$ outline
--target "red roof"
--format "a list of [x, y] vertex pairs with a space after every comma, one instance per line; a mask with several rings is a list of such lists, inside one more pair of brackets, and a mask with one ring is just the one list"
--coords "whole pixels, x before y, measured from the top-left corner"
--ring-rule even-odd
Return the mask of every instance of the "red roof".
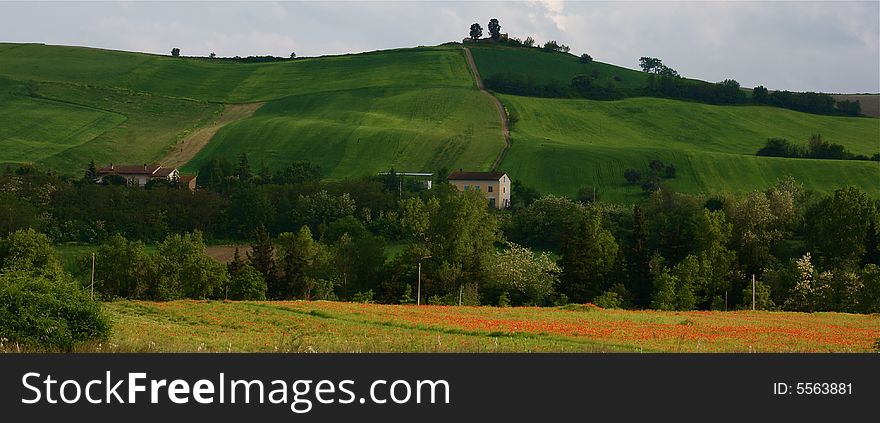
[[446, 179], [451, 180], [470, 180], [493, 181], [497, 181], [507, 174], [503, 172], [454, 172]]

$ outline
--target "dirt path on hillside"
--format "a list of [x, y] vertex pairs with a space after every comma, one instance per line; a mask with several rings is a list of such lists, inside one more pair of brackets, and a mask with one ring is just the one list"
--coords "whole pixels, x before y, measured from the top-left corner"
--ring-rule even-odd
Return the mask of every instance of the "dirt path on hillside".
[[198, 129], [173, 147], [173, 148], [160, 162], [162, 166], [167, 167], [178, 168], [182, 166], [192, 159], [210, 140], [217, 132], [221, 128], [229, 123], [249, 117], [265, 103], [259, 103], [235, 104], [226, 104], [220, 115], [215, 121], [208, 125]]
[[462, 47], [464, 51], [468, 65], [475, 80], [477, 88], [491, 99], [497, 108], [501, 122], [502, 135], [506, 144], [493, 163], [491, 169], [492, 171], [496, 171], [509, 150], [511, 143], [507, 115], [501, 102], [484, 87], [483, 81], [476, 66], [470, 50], [466, 47]]

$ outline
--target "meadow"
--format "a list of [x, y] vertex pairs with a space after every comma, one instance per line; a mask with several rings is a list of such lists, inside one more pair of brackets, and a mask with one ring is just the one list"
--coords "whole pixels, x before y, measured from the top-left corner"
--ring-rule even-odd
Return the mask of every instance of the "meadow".
[[669, 312], [602, 309], [591, 305], [574, 305], [552, 308], [516, 307], [512, 308], [394, 305], [383, 305], [321, 301], [255, 302], [186, 301], [167, 302], [117, 301], [103, 304], [114, 323], [112, 336], [107, 342], [83, 347], [83, 351], [126, 352], [133, 351], [156, 352], [866, 352], [873, 351], [880, 336], [880, 316], [831, 313], [751, 312]]
[[[99, 162], [152, 162], [160, 160], [190, 133], [216, 119], [224, 104], [267, 102], [256, 114], [221, 129], [207, 146], [185, 169], [193, 172], [204, 161], [217, 156], [233, 160], [246, 151], [255, 163], [277, 169], [297, 160], [309, 160], [319, 164], [330, 179], [369, 174], [395, 166], [398, 170], [429, 171], [445, 166], [487, 168], [503, 146], [499, 123], [490, 100], [479, 96], [459, 46], [430, 47], [262, 63], [248, 63], [202, 58], [183, 58], [85, 48], [26, 44], [0, 44], [0, 77], [19, 88], [1, 90], [22, 103], [43, 102], [28, 107], [5, 101], [0, 104], [0, 120], [22, 122], [13, 127], [17, 137], [0, 137], [10, 148], [0, 150], [0, 162], [41, 164], [68, 174], [79, 174], [91, 158]], [[46, 114], [51, 114], [53, 126], [40, 130]], [[63, 139], [46, 138], [49, 129]], [[41, 105], [50, 101], [59, 111]]]
[[[646, 73], [593, 60], [589, 63], [581, 63], [575, 55], [556, 52], [547, 52], [537, 49], [506, 47], [473, 44], [469, 46], [482, 78], [488, 78], [496, 74], [509, 73], [533, 78], [541, 84], [556, 83], [566, 87], [576, 75], [592, 75], [594, 71], [599, 73], [595, 85], [604, 86], [613, 83], [616, 87], [630, 89], [645, 88], [648, 78]], [[637, 58], [633, 58], [633, 66], [637, 65]], [[615, 75], [620, 80], [615, 80]]]
[[501, 168], [542, 192], [573, 195], [579, 188], [597, 186], [601, 198], [612, 201], [633, 202], [644, 196], [639, 186], [626, 184], [623, 173], [628, 167], [646, 171], [651, 160], [658, 159], [676, 165], [677, 177], [665, 180], [674, 190], [691, 193], [740, 192], [767, 188], [782, 177], [793, 176], [807, 188], [821, 192], [828, 192], [843, 185], [855, 185], [876, 197], [880, 197], [880, 162], [797, 159], [754, 156], [768, 138], [779, 137], [804, 145], [812, 134], [821, 134], [825, 140], [843, 145], [855, 154], [871, 155], [880, 151], [880, 120], [872, 118], [856, 118], [822, 116], [763, 106], [721, 106], [654, 98], [633, 98], [616, 101], [544, 99], [499, 94], [506, 107], [519, 118], [511, 129], [512, 146]]

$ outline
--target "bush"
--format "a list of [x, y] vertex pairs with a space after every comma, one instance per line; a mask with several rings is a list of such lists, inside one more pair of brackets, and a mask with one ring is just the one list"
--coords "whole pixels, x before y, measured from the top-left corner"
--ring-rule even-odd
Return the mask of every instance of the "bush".
[[366, 304], [370, 304], [374, 302], [373, 297], [374, 297], [374, 293], [372, 289], [365, 292], [358, 292], [353, 295], [352, 302], [362, 303]]
[[600, 307], [608, 309], [617, 308], [622, 308], [623, 300], [621, 296], [617, 293], [612, 291], [607, 291], [602, 294], [593, 300], [593, 304]]
[[91, 300], [88, 294], [67, 278], [55, 280], [23, 270], [16, 270], [0, 275], [0, 337], [33, 349], [49, 351], [71, 351], [77, 344], [92, 340], [104, 340], [110, 335], [110, 321], [101, 311], [99, 303]]

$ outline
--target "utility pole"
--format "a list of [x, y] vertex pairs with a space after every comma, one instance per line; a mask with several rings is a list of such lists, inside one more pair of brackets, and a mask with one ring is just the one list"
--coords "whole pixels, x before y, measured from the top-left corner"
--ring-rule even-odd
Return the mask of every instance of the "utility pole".
[[756, 299], [756, 281], [754, 273], [752, 276], [752, 311], [756, 311], [756, 303], [755, 305]]
[[460, 306], [462, 305], [462, 301], [463, 285], [461, 285], [460, 288], [459, 298], [458, 305]]
[[420, 296], [421, 288], [421, 262], [419, 262], [418, 265], [418, 279], [417, 300], [417, 305], [420, 305], [420, 300], [421, 294]]
[[95, 268], [95, 254], [93, 251], [92, 256], [91, 279], [91, 299], [94, 300], [94, 288]]

